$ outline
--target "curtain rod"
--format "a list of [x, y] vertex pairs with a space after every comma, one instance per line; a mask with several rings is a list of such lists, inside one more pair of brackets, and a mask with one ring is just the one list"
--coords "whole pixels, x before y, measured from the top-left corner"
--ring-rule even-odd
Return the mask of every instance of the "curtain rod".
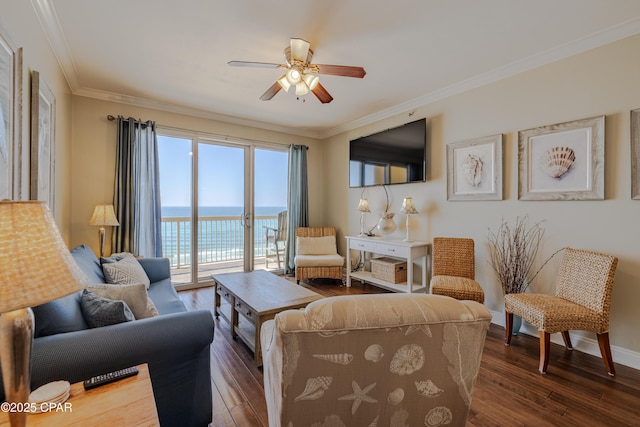
[[[114, 116], [109, 114], [108, 116], [107, 114], [107, 119], [110, 121], [114, 121], [118, 118]], [[135, 119], [134, 117], [134, 120], [136, 120], [142, 123], [146, 123], [141, 119]], [[130, 118], [132, 118], [131, 116]]]

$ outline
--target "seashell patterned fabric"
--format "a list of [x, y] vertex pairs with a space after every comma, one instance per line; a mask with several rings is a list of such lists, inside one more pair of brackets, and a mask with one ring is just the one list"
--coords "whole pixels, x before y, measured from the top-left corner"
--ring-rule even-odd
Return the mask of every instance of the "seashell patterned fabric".
[[376, 294], [326, 298], [309, 304], [306, 309], [285, 311], [263, 325], [261, 331], [265, 391], [270, 427], [287, 426], [372, 426], [465, 426], [491, 314], [483, 305], [474, 301], [459, 301], [445, 296], [418, 294]]

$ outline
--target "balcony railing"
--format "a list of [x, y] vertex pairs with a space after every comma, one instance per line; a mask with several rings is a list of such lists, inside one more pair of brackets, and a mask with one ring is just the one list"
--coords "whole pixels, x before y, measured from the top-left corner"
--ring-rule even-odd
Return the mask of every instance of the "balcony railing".
[[[236, 216], [217, 216], [213, 217], [199, 217], [197, 242], [198, 246], [198, 264], [204, 264], [217, 262], [242, 260], [244, 255], [244, 234], [246, 229], [242, 224], [240, 217]], [[163, 256], [169, 258], [172, 268], [181, 268], [191, 265], [191, 219], [187, 217], [162, 217], [162, 244]], [[277, 215], [271, 216], [255, 216], [254, 221], [254, 257], [263, 257], [265, 253], [265, 226], [273, 228], [277, 227]]]

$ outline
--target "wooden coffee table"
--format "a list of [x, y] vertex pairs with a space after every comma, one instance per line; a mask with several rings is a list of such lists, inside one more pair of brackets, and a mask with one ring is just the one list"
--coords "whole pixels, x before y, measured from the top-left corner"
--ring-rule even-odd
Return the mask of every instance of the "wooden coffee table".
[[[216, 286], [215, 299], [215, 317], [221, 316], [229, 322], [232, 337], [240, 337], [254, 353], [254, 359], [257, 366], [262, 366], [262, 358], [260, 340], [260, 331], [262, 324], [283, 310], [302, 308], [311, 302], [322, 298], [322, 296], [301, 286], [294, 284], [283, 278], [264, 270], [255, 270], [250, 272], [216, 274], [212, 276]], [[224, 310], [222, 300], [227, 301], [230, 307]]]

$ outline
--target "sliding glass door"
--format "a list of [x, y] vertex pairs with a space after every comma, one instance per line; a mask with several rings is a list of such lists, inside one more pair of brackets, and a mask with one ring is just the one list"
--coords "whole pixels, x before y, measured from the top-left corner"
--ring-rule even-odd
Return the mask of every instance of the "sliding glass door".
[[274, 251], [272, 242], [268, 237], [271, 230], [278, 228], [278, 217], [286, 212], [288, 152], [279, 147], [269, 148], [260, 147], [256, 144], [223, 142], [198, 136], [184, 136], [169, 133], [158, 136], [161, 184], [163, 255], [171, 260], [172, 282], [179, 287], [189, 287], [210, 282], [212, 274], [266, 268], [270, 270], [282, 269], [283, 240], [278, 242], [280, 251]]

